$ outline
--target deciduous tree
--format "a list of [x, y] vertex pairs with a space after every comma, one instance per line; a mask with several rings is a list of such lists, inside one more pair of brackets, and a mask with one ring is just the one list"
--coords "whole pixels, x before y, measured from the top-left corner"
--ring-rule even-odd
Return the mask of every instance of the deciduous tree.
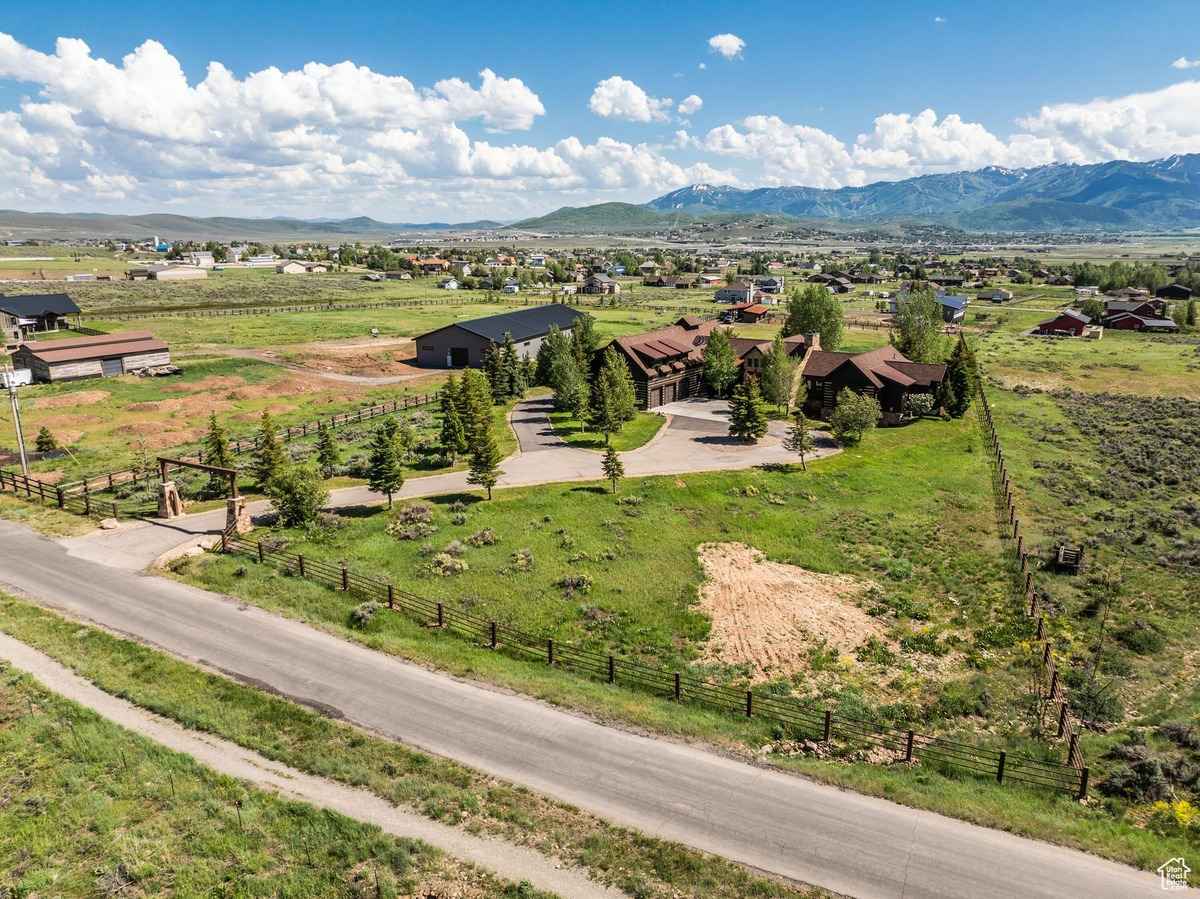
[[716, 396], [723, 397], [736, 378], [738, 372], [737, 361], [725, 329], [719, 327], [713, 329], [709, 336], [704, 353], [704, 375], [706, 383]]
[[844, 327], [842, 306], [839, 300], [822, 285], [810, 282], [802, 288], [793, 290], [789, 293], [788, 312], [782, 331], [784, 337], [802, 334], [819, 334], [822, 349], [834, 352], [841, 343]]
[[830, 418], [830, 422], [833, 435], [841, 444], [852, 445], [859, 443], [867, 433], [875, 428], [882, 414], [879, 402], [873, 397], [859, 394], [848, 388], [843, 388], [838, 395], [835, 409]]
[[328, 493], [320, 474], [313, 465], [288, 463], [283, 465], [275, 474], [265, 489], [279, 515], [281, 523], [288, 527], [301, 527], [314, 523], [328, 499]]
[[931, 288], [925, 286], [910, 290], [905, 301], [900, 304], [895, 319], [895, 326], [890, 335], [890, 343], [911, 361], [931, 363], [945, 358], [945, 341], [943, 335], [944, 324], [941, 305], [935, 297]]

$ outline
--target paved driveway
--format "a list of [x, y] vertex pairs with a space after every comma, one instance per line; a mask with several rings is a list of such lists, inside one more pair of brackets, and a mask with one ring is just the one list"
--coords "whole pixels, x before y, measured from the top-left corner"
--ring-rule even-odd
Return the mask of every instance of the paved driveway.
[[[782, 446], [788, 425], [772, 421], [768, 435], [753, 446], [727, 436], [727, 402], [702, 400], [675, 403], [655, 411], [666, 411], [668, 419], [657, 435], [643, 447], [621, 455], [628, 477], [743, 469], [765, 464], [794, 462], [796, 458]], [[61, 540], [73, 556], [128, 570], [142, 570], [165, 556], [182, 552], [193, 546], [210, 543], [225, 525], [225, 511], [221, 509], [164, 522], [152, 521], [125, 522], [117, 529]], [[510, 417], [521, 450], [501, 463], [500, 488], [603, 479], [601, 453], [569, 446], [555, 434], [548, 418], [553, 403], [548, 397], [519, 402]], [[473, 490], [464, 471], [408, 479], [396, 496], [412, 498]], [[386, 499], [363, 485], [331, 491], [330, 508], [377, 505]], [[810, 458], [819, 458], [839, 451], [835, 443], [824, 432], [814, 432], [817, 448]], [[263, 501], [249, 504], [251, 515], [260, 515], [270, 510], [269, 503]]]

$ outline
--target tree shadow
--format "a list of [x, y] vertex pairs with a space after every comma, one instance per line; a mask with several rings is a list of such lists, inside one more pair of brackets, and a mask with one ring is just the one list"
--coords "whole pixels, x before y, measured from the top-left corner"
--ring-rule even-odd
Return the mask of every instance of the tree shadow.
[[576, 493], [588, 493], [602, 495], [606, 495], [610, 492], [608, 488], [600, 486], [596, 486], [579, 486], [571, 488], [569, 492]]

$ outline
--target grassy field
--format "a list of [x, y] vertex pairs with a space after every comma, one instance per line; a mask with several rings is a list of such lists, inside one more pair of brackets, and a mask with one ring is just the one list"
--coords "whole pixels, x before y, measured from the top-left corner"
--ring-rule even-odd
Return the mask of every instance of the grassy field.
[[[0, 594], [0, 628], [43, 651], [108, 691], [193, 729], [211, 733], [309, 773], [367, 789], [388, 800], [442, 822], [523, 845], [587, 869], [594, 878], [646, 899], [672, 899], [680, 895], [721, 899], [793, 899], [814, 894], [757, 877], [736, 865], [671, 843], [607, 824], [591, 815], [449, 761], [427, 755], [319, 715], [289, 701], [201, 670], [150, 648], [62, 618]], [[148, 775], [143, 779], [161, 787], [162, 774]], [[221, 808], [220, 820], [227, 823], [234, 810]], [[269, 889], [264, 895], [309, 895]], [[330, 846], [352, 858], [351, 846]], [[106, 759], [109, 773], [115, 766], [115, 752]], [[509, 895], [498, 890], [466, 896]], [[330, 861], [330, 877], [341, 870]], [[60, 743], [69, 739], [55, 728]], [[6, 837], [0, 830], [0, 848]], [[535, 896], [528, 891], [513, 895]]]
[[0, 668], [0, 779], [5, 800], [0, 806], [0, 888], [5, 895], [74, 897], [150, 895], [223, 895], [258, 896], [328, 897], [396, 896], [456, 889], [455, 895], [525, 897], [546, 896], [528, 887], [502, 883], [417, 841], [393, 838], [372, 827], [252, 788], [123, 729], [40, 687], [29, 677]]
[[[625, 423], [622, 430], [611, 436], [611, 445], [619, 452], [626, 452], [641, 447], [653, 439], [666, 421], [663, 415], [639, 411], [631, 421]], [[603, 435], [583, 425], [568, 412], [552, 412], [550, 416], [556, 434], [569, 445], [581, 448], [603, 451], [606, 446]]]

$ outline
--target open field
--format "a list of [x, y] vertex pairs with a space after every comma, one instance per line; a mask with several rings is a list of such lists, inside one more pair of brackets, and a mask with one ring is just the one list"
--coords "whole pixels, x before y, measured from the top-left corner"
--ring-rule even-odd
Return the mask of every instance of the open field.
[[0, 778], [6, 799], [0, 809], [0, 889], [14, 896], [208, 895], [222, 893], [236, 882], [238, 895], [345, 896], [410, 894], [415, 890], [456, 889], [471, 897], [546, 895], [495, 880], [416, 841], [388, 837], [375, 828], [252, 788], [125, 730], [40, 687], [31, 678], [0, 670]]
[[[211, 733], [305, 772], [366, 789], [395, 804], [445, 824], [509, 841], [583, 868], [595, 879], [646, 899], [674, 899], [680, 892], [705, 899], [795, 899], [820, 893], [762, 879], [731, 863], [669, 842], [607, 824], [589, 814], [444, 759], [422, 753], [329, 718], [287, 700], [194, 667], [151, 648], [63, 618], [17, 600], [0, 596], [0, 629], [45, 652], [105, 690], [195, 730]], [[107, 759], [109, 769], [119, 765], [114, 753]], [[539, 895], [526, 889], [519, 897]]]

